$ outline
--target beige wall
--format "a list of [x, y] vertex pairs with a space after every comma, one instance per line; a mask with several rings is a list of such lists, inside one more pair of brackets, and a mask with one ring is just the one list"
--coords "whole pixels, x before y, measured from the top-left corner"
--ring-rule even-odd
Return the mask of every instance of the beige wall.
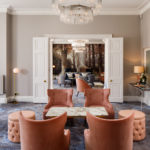
[[141, 17], [141, 47], [142, 49], [147, 48], [149, 48], [150, 46], [150, 9], [146, 11]]
[[8, 15], [5, 13], [0, 13], [0, 76], [5, 76], [5, 89], [7, 89], [7, 96], [9, 96], [11, 92], [11, 88], [6, 88], [9, 87], [10, 87], [11, 82], [10, 78], [11, 66], [10, 68], [11, 64], [10, 66], [11, 60], [10, 62], [11, 58], [10, 47], [11, 40], [10, 33], [11, 25], [10, 20], [11, 22], [10, 17], [10, 15]]
[[11, 55], [12, 57], [11, 40], [12, 40], [11, 37], [11, 15], [7, 15], [7, 27], [6, 25], [7, 29], [7, 49], [6, 60], [7, 58], [6, 63], [7, 64], [6, 71], [7, 72], [6, 79], [7, 82], [6, 83], [7, 96], [13, 95], [10, 93], [12, 93], [12, 89], [11, 85], [13, 84], [11, 84], [12, 78], [12, 65], [11, 61], [12, 63], [12, 59]]
[[[144, 56], [143, 58], [144, 54], [144, 49], [146, 48], [150, 48], [150, 9], [146, 11], [141, 17], [141, 49], [142, 63], [144, 62]], [[150, 75], [147, 75], [148, 79], [148, 83], [150, 84]]]
[[124, 95], [131, 95], [133, 94], [127, 84], [137, 79], [133, 73], [133, 66], [136, 64], [140, 64], [140, 20], [139, 16], [99, 16], [95, 17], [94, 22], [90, 24], [86, 25], [66, 25], [60, 22], [58, 17], [54, 16], [11, 16], [11, 47], [12, 61], [11, 59], [12, 68], [16, 66], [23, 70], [18, 76], [17, 90], [21, 96], [32, 96], [32, 38], [39, 35], [44, 34], [113, 34], [114, 37], [124, 37], [124, 85], [125, 83]]
[[0, 75], [6, 75], [6, 59], [7, 47], [6, 43], [7, 45], [7, 39], [6, 41], [7, 37], [7, 25], [6, 27], [7, 23], [7, 15], [4, 13], [0, 13], [0, 65], [1, 63], [0, 70]]

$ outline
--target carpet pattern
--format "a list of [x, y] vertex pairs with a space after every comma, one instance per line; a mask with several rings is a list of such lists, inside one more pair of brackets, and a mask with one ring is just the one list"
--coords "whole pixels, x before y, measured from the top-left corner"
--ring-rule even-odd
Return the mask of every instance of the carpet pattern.
[[[8, 126], [7, 120], [8, 118], [8, 114], [20, 110], [33, 110], [36, 114], [36, 119], [42, 119], [42, 112], [45, 105], [46, 104], [41, 104], [25, 103], [21, 102], [23, 103], [14, 104], [10, 103], [6, 104], [1, 104], [0, 107], [0, 150], [20, 150], [20, 144], [16, 143], [13, 143], [8, 140], [7, 132]], [[67, 125], [66, 128], [69, 128], [71, 131], [71, 139], [70, 150], [83, 150], [85, 149], [84, 142], [84, 129], [88, 127], [84, 124], [84, 119], [81, 118], [81, 119], [78, 118], [74, 120], [74, 125], [72, 126]], [[150, 148], [150, 107], [145, 105], [143, 105], [143, 112], [147, 113], [146, 114], [146, 129], [147, 133], [146, 138], [142, 141], [138, 142], [134, 142], [134, 146], [133, 150], [149, 150]], [[113, 104], [115, 111], [115, 116], [117, 119], [117, 114], [119, 110], [124, 109], [133, 109], [140, 110], [140, 103], [125, 103], [121, 104], [117, 103], [113, 103]], [[79, 97], [73, 96], [73, 101], [75, 106], [83, 106], [84, 104], [84, 98], [83, 94], [80, 94]]]

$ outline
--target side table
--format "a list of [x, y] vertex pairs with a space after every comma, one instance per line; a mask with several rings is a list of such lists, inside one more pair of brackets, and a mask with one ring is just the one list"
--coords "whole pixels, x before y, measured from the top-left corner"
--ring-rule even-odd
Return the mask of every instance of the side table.
[[150, 91], [150, 86], [146, 84], [147, 85], [139, 85], [141, 84], [137, 85], [136, 83], [129, 83], [129, 85], [136, 89], [140, 92], [140, 95], [138, 95], [143, 97], [139, 100], [141, 100], [141, 112], [142, 110], [142, 106], [143, 102], [142, 98], [144, 98], [144, 92], [149, 91]]

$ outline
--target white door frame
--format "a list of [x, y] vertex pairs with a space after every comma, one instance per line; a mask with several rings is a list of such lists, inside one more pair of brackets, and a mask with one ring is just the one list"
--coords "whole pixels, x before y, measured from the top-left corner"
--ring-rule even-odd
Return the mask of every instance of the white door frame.
[[[49, 80], [48, 84], [49, 83], [48, 87], [51, 89], [53, 89], [53, 44], [69, 44], [68, 40], [71, 39], [83, 39], [96, 40], [100, 40], [104, 41], [105, 44], [105, 39], [107, 39], [112, 38], [112, 34], [49, 34], [51, 35], [46, 35], [44, 36], [48, 36], [50, 41], [49, 57], [49, 74], [48, 78], [49, 76], [48, 82]], [[96, 42], [99, 43], [101, 42]]]
[[[91, 41], [88, 43], [101, 44], [99, 43], [104, 43], [105, 45], [105, 66], [108, 66], [106, 67], [105, 68], [105, 88], [110, 88], [110, 84], [108, 84], [108, 83], [110, 79], [108, 77], [108, 69], [110, 69], [110, 67], [109, 63], [110, 59], [107, 57], [110, 55], [109, 51], [111, 52], [110, 46], [109, 46], [111, 43], [111, 41], [115, 41], [112, 43], [114, 48], [117, 50], [118, 45], [120, 45], [120, 43], [116, 44], [116, 49], [115, 46], [115, 42], [116, 38], [113, 38], [111, 34], [105, 34], [107, 35], [99, 34], [65, 34], [57, 35], [59, 34], [54, 34], [52, 35], [45, 35], [42, 37], [46, 37], [48, 39], [47, 42], [48, 51], [46, 52], [49, 54], [46, 54], [48, 59], [47, 65], [45, 65], [49, 68], [47, 68], [48, 80], [47, 87], [53, 89], [53, 44], [69, 44], [68, 40], [73, 39], [77, 40], [78, 39], [88, 39]], [[120, 98], [117, 102], [121, 102], [123, 101], [123, 98]], [[114, 99], [113, 102], [116, 102], [115, 95], [114, 96], [113, 94]], [[121, 64], [122, 68], [121, 69], [122, 71], [123, 66], [121, 62]], [[121, 52], [122, 50], [122, 45], [121, 43]], [[122, 93], [120, 97], [123, 97]], [[121, 77], [122, 78], [124, 76], [121, 76]], [[114, 91], [115, 94], [116, 94], [115, 92], [117, 91]], [[120, 93], [123, 92], [122, 90]], [[124, 79], [120, 80], [123, 81], [123, 80]], [[121, 57], [123, 56], [122, 54]], [[121, 60], [123, 60], [122, 58]], [[122, 72], [120, 73], [122, 74]], [[121, 99], [121, 101], [119, 100]], [[118, 84], [119, 86], [119, 83]]]

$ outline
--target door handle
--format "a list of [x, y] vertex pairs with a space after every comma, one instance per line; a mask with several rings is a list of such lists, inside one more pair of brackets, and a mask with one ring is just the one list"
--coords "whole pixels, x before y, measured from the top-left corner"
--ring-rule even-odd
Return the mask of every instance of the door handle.
[[110, 80], [111, 83], [113, 80]]
[[46, 83], [47, 81], [46, 80], [42, 81]]

